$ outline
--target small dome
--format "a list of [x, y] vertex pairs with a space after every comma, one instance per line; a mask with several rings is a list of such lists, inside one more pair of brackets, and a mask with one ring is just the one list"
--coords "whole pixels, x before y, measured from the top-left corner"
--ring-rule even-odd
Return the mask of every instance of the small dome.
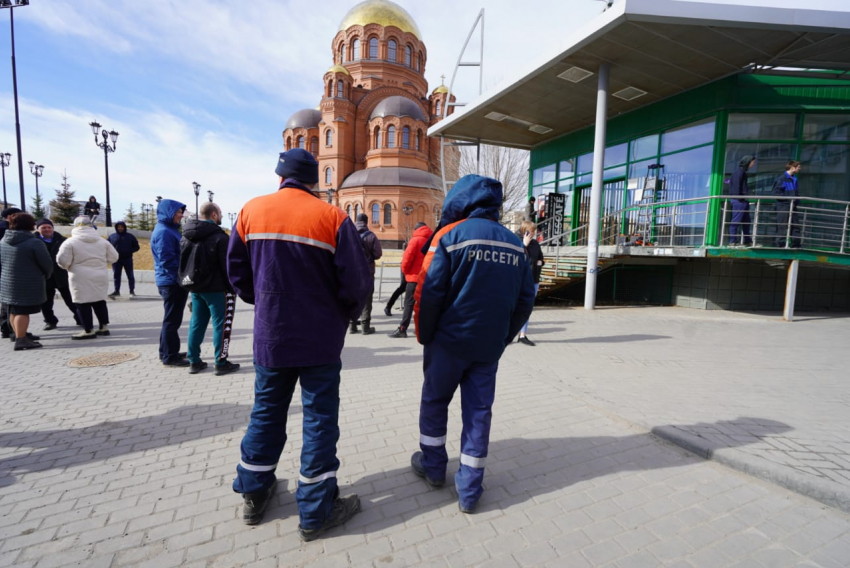
[[441, 178], [429, 172], [412, 168], [398, 167], [376, 167], [356, 171], [347, 177], [339, 189], [346, 189], [354, 187], [383, 186], [397, 187], [401, 186], [443, 190]]
[[334, 65], [327, 70], [326, 73], [342, 73], [346, 75], [350, 76], [350, 74], [348, 70], [344, 67], [340, 65]]
[[448, 88], [444, 85], [439, 86], [433, 90], [432, 94], [445, 94], [449, 92]]
[[317, 128], [322, 117], [321, 111], [314, 109], [302, 109], [293, 114], [287, 121], [285, 129], [304, 128], [308, 129], [313, 128]]
[[409, 13], [403, 8], [397, 4], [388, 0], [367, 0], [354, 6], [346, 15], [341, 22], [339, 31], [343, 31], [354, 25], [378, 24], [385, 27], [394, 26], [405, 32], [413, 33], [421, 41], [422, 37], [417, 25]]
[[370, 120], [377, 117], [386, 117], [390, 116], [401, 117], [410, 117], [423, 122], [429, 122], [419, 105], [410, 99], [403, 96], [391, 96], [381, 101], [372, 112], [370, 116]]

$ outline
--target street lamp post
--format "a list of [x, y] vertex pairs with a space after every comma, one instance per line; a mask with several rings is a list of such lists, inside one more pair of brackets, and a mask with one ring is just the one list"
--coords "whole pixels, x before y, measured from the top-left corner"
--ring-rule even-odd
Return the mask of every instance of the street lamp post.
[[198, 183], [193, 181], [192, 183], [194, 194], [196, 198], [196, 206], [195, 217], [198, 218], [199, 212], [198, 200], [200, 192], [201, 184]]
[[43, 176], [43, 165], [37, 165], [32, 161], [28, 162], [29, 167], [32, 174], [35, 178], [36, 190], [36, 202], [38, 203], [40, 198], [39, 193], [38, 179]]
[[228, 216], [230, 221], [230, 225], [231, 227], [235, 224], [236, 216], [237, 218], [237, 213], [231, 213], [233, 212], [229, 213], [228, 212]]
[[26, 212], [25, 201], [24, 176], [22, 158], [21, 141], [21, 137], [17, 88], [14, 31], [14, 8], [29, 5], [29, 0], [14, 0], [14, 6], [12, 0], [0, 0], [0, 9], [6, 8], [10, 9], [11, 53], [13, 84], [13, 91], [15, 111], [17, 147], [17, 156], [19, 172], [20, 196], [20, 209]]
[[[92, 121], [90, 126], [94, 135], [96, 145], [104, 150], [106, 190], [106, 223], [107, 227], [112, 227], [110, 193], [108, 167], [108, 154], [116, 150], [117, 137], [119, 133], [113, 130], [108, 132], [105, 128], [100, 133], [103, 139], [100, 143], [98, 136], [101, 125], [97, 121]], [[109, 143], [111, 139], [111, 147]]]
[[211, 204], [213, 201], [214, 196], [214, 192], [210, 190], [207, 191], [208, 195], [208, 199]]
[[11, 154], [7, 153], [0, 153], [0, 167], [2, 167], [3, 196], [4, 209], [8, 208], [8, 204], [6, 191], [5, 168], [10, 166], [11, 162]]

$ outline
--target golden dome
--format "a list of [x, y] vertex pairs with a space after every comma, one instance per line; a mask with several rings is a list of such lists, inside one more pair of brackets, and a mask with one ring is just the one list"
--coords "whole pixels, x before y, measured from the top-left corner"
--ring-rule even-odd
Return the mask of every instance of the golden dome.
[[339, 30], [343, 31], [354, 25], [378, 24], [385, 27], [392, 26], [396, 27], [403, 31], [412, 33], [421, 40], [422, 36], [414, 20], [404, 8], [388, 0], [366, 0], [353, 7], [342, 20]]
[[333, 65], [333, 66], [329, 68], [326, 72], [327, 73], [342, 73], [346, 75], [350, 75], [349, 71], [344, 67], [340, 65]]
[[449, 92], [449, 88], [444, 85], [440, 85], [442, 86], [439, 86], [433, 90], [432, 94], [445, 94]]

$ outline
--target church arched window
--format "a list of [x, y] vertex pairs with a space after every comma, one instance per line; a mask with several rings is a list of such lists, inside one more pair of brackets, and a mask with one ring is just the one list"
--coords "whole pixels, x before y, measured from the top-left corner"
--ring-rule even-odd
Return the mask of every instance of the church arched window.
[[349, 218], [353, 220], [352, 215], [351, 205], [347, 205], [346, 208], [346, 213]]
[[389, 203], [384, 205], [384, 217], [383, 224], [387, 226], [392, 225], [392, 207]]
[[354, 220], [356, 221], [358, 216], [360, 215], [361, 209], [360, 211], [360, 206], [359, 204], [355, 204], [354, 213]]
[[415, 151], [419, 151], [421, 147], [421, 130], [417, 130], [416, 136], [415, 139]]
[[285, 146], [285, 150], [288, 151], [292, 149], [292, 142], [291, 137], [287, 137], [286, 140]]
[[372, 225], [376, 225], [380, 224], [380, 205], [377, 203], [373, 204], [371, 213], [372, 219]]
[[421, 51], [418, 55], [417, 60], [417, 65], [416, 70], [421, 72], [423, 70], [422, 61], [422, 54]]
[[436, 116], [442, 116], [442, 105], [440, 100], [437, 100], [436, 103]]
[[337, 82], [337, 97], [340, 98], [344, 98], [344, 82], [341, 80]]
[[339, 45], [338, 52], [338, 62], [341, 66], [345, 61], [345, 45], [346, 44], [342, 43]]
[[298, 136], [297, 139], [297, 147], [301, 149], [306, 149], [306, 142], [304, 137], [302, 136]]
[[396, 131], [395, 126], [391, 125], [388, 127], [387, 144], [387, 148], [395, 148], [395, 135]]
[[397, 62], [397, 42], [394, 40], [390, 40], [388, 44], [388, 60], [392, 62]]
[[328, 83], [327, 96], [329, 97], [333, 97], [333, 80], [330, 80]]
[[333, 138], [333, 131], [329, 128], [326, 132], [326, 147], [330, 147], [332, 146]]
[[405, 64], [407, 67], [411, 67], [412, 63], [411, 62], [412, 53], [412, 49], [410, 45], [405, 46]]
[[369, 41], [369, 59], [378, 59], [378, 38], [372, 37]]
[[316, 154], [318, 154], [319, 146], [319, 141], [318, 137], [312, 137], [311, 140], [311, 153]]
[[382, 133], [380, 127], [376, 127], [374, 133], [375, 145], [375, 149], [379, 149], [382, 148]]
[[410, 149], [410, 131], [409, 127], [405, 126], [402, 130], [402, 149]]
[[328, 166], [325, 170], [325, 182], [326, 186], [331, 184], [332, 176], [332, 169]]
[[360, 61], [360, 39], [354, 39], [352, 43], [352, 54], [351, 61]]

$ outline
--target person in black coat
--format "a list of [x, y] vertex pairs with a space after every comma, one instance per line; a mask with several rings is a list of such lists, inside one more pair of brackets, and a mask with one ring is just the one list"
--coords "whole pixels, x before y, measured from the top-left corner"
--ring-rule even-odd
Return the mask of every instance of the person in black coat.
[[[9, 322], [8, 311], [8, 305], [0, 303], [0, 336], [4, 339], [9, 339], [13, 332]], [[5, 233], [9, 228], [9, 223], [7, 218], [16, 213], [21, 213], [20, 209], [13, 207], [5, 209], [0, 214], [0, 239], [1, 241]]]
[[[379, 240], [375, 234], [368, 229], [368, 216], [364, 213], [360, 213], [357, 218], [355, 225], [361, 238], [361, 243], [370, 266], [372, 276], [373, 286], [372, 291], [369, 295], [360, 319], [362, 326], [362, 334], [365, 335], [373, 334], [376, 329], [370, 326], [371, 318], [373, 293], [374, 289], [375, 261], [382, 257], [382, 247]], [[357, 320], [350, 321], [350, 333], [358, 333]]]
[[[528, 257], [531, 269], [534, 286], [534, 292], [536, 297], [539, 287], [541, 271], [545, 263], [545, 259], [540, 246], [536, 238], [536, 225], [533, 221], [527, 220], [521, 224], [521, 234]], [[527, 332], [530, 319], [523, 326], [520, 331], [518, 337], [518, 342], [530, 346], [535, 346], [535, 343], [527, 337]]]
[[[737, 246], [740, 242], [745, 246], [752, 246], [751, 227], [751, 219], [749, 211], [749, 202], [743, 197], [749, 194], [748, 181], [748, 172], [755, 164], [755, 158], [751, 154], [740, 159], [739, 166], [731, 177], [729, 194], [734, 197], [731, 201], [732, 213], [728, 244], [730, 246]], [[739, 241], [739, 231], [743, 240]]]
[[84, 215], [90, 217], [91, 220], [94, 221], [94, 217], [99, 215], [101, 206], [94, 196], [90, 196], [89, 200], [86, 203], [84, 209]]
[[56, 259], [60, 246], [67, 238], [54, 231], [54, 223], [48, 219], [41, 219], [36, 224], [37, 235], [45, 244], [53, 262], [53, 271], [51, 277], [46, 280], [46, 300], [41, 309], [45, 324], [43, 329], [47, 331], [55, 329], [59, 321], [53, 310], [56, 291], [59, 291], [65, 304], [71, 312], [77, 325], [81, 325], [72, 298], [67, 271], [56, 265]]
[[133, 261], [133, 255], [140, 250], [140, 246], [136, 237], [128, 232], [126, 225], [122, 220], [114, 224], [115, 232], [108, 237], [108, 240], [119, 254], [119, 260], [112, 264], [113, 273], [114, 289], [113, 293], [108, 296], [114, 298], [120, 295], [121, 278], [122, 268], [127, 276], [130, 296], [135, 297], [135, 283]]

